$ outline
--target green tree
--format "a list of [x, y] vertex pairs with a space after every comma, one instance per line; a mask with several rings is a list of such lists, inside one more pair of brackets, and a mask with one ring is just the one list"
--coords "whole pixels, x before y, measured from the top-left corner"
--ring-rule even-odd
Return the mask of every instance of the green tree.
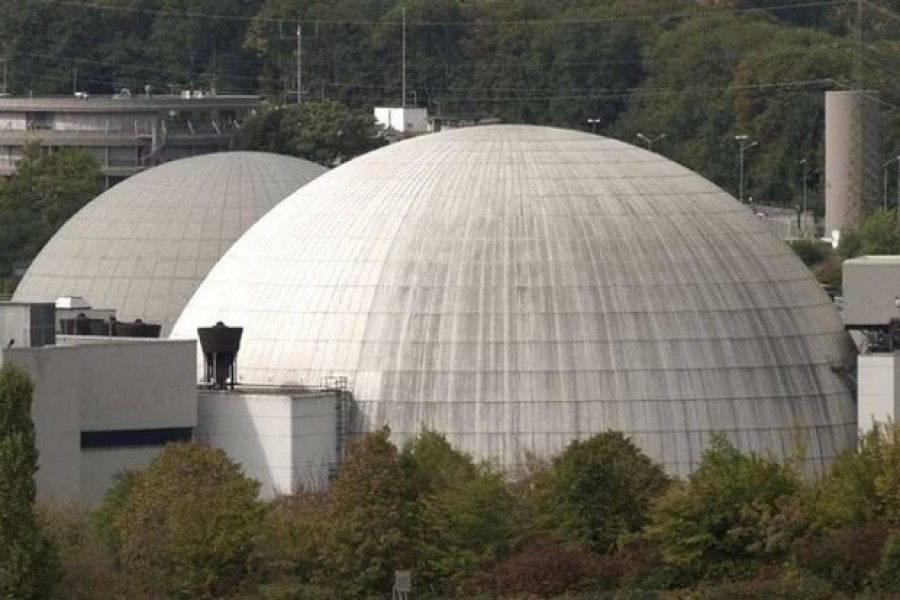
[[507, 486], [504, 475], [486, 465], [476, 465], [471, 456], [453, 448], [444, 435], [431, 431], [425, 431], [405, 445], [403, 454], [409, 479], [415, 488], [420, 508], [423, 536], [419, 582], [449, 594], [462, 594], [474, 591], [473, 582], [495, 568], [516, 545], [524, 527], [517, 517], [513, 498]]
[[599, 552], [613, 552], [624, 538], [640, 532], [648, 509], [653, 500], [664, 492], [668, 484], [668, 480], [661, 467], [652, 462], [631, 440], [619, 432], [607, 431], [587, 439], [574, 441], [559, 455], [553, 458], [548, 468], [537, 473], [534, 480], [536, 508], [535, 512], [540, 528], [567, 541], [582, 543]]
[[33, 385], [27, 373], [19, 367], [8, 363], [0, 367], [0, 598], [11, 600], [42, 600], [47, 597], [56, 575], [54, 553], [39, 528], [35, 511], [36, 493], [35, 475], [38, 469], [38, 453], [35, 440], [35, 431], [31, 416]]
[[32, 259], [59, 228], [85, 204], [102, 192], [100, 165], [83, 150], [67, 149], [46, 156], [38, 144], [26, 146], [25, 156], [18, 165], [18, 170], [6, 187], [0, 205], [0, 275], [9, 275], [14, 262]]
[[416, 569], [421, 535], [420, 520], [416, 504], [415, 490], [410, 484], [401, 454], [389, 439], [389, 429], [383, 428], [349, 444], [346, 458], [330, 491], [330, 526], [323, 549], [323, 571], [329, 582], [347, 599], [390, 593], [395, 569]]
[[353, 111], [335, 101], [323, 101], [270, 107], [251, 117], [244, 123], [238, 141], [238, 146], [245, 150], [264, 151], [300, 157], [327, 166], [334, 166], [386, 144], [373, 116]]
[[241, 584], [251, 571], [255, 539], [263, 520], [263, 508], [257, 499], [260, 484], [245, 477], [238, 466], [228, 458], [222, 450], [192, 443], [180, 443], [167, 446], [139, 477], [118, 520], [120, 544], [120, 560], [130, 587], [138, 593], [175, 599], [208, 599], [221, 597]]
[[873, 429], [860, 437], [858, 449], [844, 451], [836, 457], [828, 473], [824, 475], [814, 490], [812, 509], [812, 518], [819, 528], [831, 530], [849, 526], [861, 526], [884, 517], [883, 505], [879, 497], [876, 481], [882, 469], [885, 448], [884, 437], [878, 427]]
[[881, 210], [871, 215], [862, 222], [859, 228], [860, 246], [859, 253], [865, 255], [889, 255], [900, 254], [900, 225], [898, 221], [896, 210]]
[[656, 543], [666, 562], [693, 576], [712, 578], [731, 574], [734, 569], [751, 569], [770, 560], [783, 560], [791, 540], [769, 540], [771, 524], [777, 524], [778, 533], [791, 531], [802, 518], [788, 515], [791, 500], [800, 489], [798, 478], [790, 469], [774, 461], [742, 453], [732, 446], [723, 435], [717, 433], [704, 453], [698, 468], [685, 483], [672, 486], [651, 510], [645, 533], [648, 539]]

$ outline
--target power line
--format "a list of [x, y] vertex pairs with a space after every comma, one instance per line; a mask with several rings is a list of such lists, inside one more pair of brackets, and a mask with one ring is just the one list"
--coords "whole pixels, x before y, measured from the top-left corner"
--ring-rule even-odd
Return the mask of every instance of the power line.
[[[721, 8], [710, 9], [699, 6], [695, 9], [659, 15], [627, 15], [599, 18], [573, 18], [492, 20], [447, 21], [407, 21], [407, 26], [418, 27], [438, 27], [476, 24], [491, 25], [527, 25], [531, 26], [554, 25], [592, 25], [638, 21], [668, 20], [724, 13], [738, 14], [769, 13], [787, 10], [816, 8], [841, 4], [845, 4], [849, 0], [820, 0], [811, 2], [797, 2], [771, 7], [736, 8], [726, 9]], [[160, 16], [239, 22], [283, 23], [286, 19], [273, 17], [232, 15], [134, 7], [106, 5], [95, 2], [78, 2], [74, 0], [39, 0], [44, 4], [84, 9], [145, 14]], [[299, 19], [300, 24], [315, 23], [330, 25], [383, 25], [402, 26], [402, 20], [330, 19]]]

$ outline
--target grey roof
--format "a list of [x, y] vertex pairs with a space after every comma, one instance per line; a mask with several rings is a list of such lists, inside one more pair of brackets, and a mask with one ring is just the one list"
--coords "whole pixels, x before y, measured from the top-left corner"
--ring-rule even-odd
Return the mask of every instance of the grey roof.
[[358, 407], [351, 427], [360, 432], [388, 423], [399, 439], [429, 427], [446, 433], [452, 442], [476, 455], [516, 464], [527, 451], [549, 456], [575, 438], [610, 428], [625, 431], [671, 472], [685, 474], [695, 466], [712, 431], [725, 431], [741, 448], [783, 456], [791, 451], [796, 432], [805, 438], [810, 468], [820, 467], [839, 451], [854, 446], [857, 426], [853, 401], [835, 366], [852, 361], [852, 348], [836, 310], [795, 254], [746, 208], [706, 179], [661, 156], [612, 139], [544, 127], [498, 126], [451, 131], [401, 142], [363, 156], [337, 168], [292, 195], [247, 232], [213, 269], [177, 323], [172, 336], [186, 336], [219, 320], [245, 328], [237, 369], [244, 383], [317, 383], [326, 375], [347, 375]]
[[163, 324], [163, 335], [167, 334], [196, 288], [225, 251], [256, 221], [287, 196], [327, 170], [323, 167], [301, 159], [264, 153], [234, 152], [210, 154], [166, 163], [129, 178], [97, 197], [67, 222], [38, 254], [14, 294], [15, 301], [55, 301], [58, 296], [83, 296], [96, 308], [116, 308], [120, 319], [138, 319]]

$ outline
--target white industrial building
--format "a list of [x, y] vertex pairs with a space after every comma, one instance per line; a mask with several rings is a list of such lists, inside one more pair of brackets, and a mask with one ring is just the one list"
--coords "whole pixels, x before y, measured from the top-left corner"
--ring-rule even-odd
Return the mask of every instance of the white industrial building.
[[[857, 355], [838, 312], [804, 265], [753, 213], [711, 182], [655, 153], [604, 137], [545, 127], [497, 126], [455, 130], [395, 143], [348, 162], [306, 184], [247, 229], [209, 271], [173, 326], [172, 341], [80, 336], [75, 347], [25, 349], [22, 362], [35, 376], [42, 405], [49, 415], [56, 403], [117, 407], [122, 418], [108, 423], [118, 431], [189, 428], [193, 437], [226, 449], [271, 494], [324, 481], [340, 460], [344, 439], [388, 424], [398, 442], [431, 428], [477, 457], [512, 466], [530, 453], [550, 457], [572, 440], [612, 428], [624, 432], [673, 475], [692, 472], [713, 432], [724, 432], [740, 449], [787, 457], [799, 440], [806, 445], [809, 470], [819, 470], [857, 441], [857, 406], [850, 385]], [[95, 346], [128, 348], [140, 371], [132, 376], [151, 390], [130, 400], [83, 399], [88, 387], [66, 388], [66, 370], [39, 369], [26, 357], [84, 352], [84, 361], [109, 361]], [[192, 397], [176, 409], [160, 408], [171, 419], [127, 418], [154, 401], [152, 381], [170, 376], [185, 379], [174, 388]], [[236, 362], [232, 362], [237, 346], [194, 346], [199, 331], [220, 322], [244, 329]], [[79, 446], [85, 482], [105, 477], [112, 465], [82, 458], [93, 449]], [[7, 331], [46, 343], [38, 329], [23, 326], [20, 306]], [[105, 432], [106, 425], [62, 415], [70, 430]], [[196, 353], [194, 360], [157, 360], [155, 350]], [[15, 361], [17, 343], [2, 359]], [[63, 295], [91, 296], [71, 287]]]
[[[124, 470], [141, 470], [167, 442], [198, 440], [222, 448], [242, 465], [246, 474], [260, 481], [265, 498], [325, 484], [339, 458], [341, 440], [337, 439], [342, 393], [305, 388], [221, 390], [198, 386], [195, 341], [182, 340], [86, 336], [53, 336], [52, 325], [48, 336], [45, 317], [32, 323], [27, 318], [25, 329], [33, 330], [40, 345], [28, 345], [28, 338], [17, 332], [17, 343], [0, 351], [0, 365], [9, 361], [24, 368], [35, 382], [33, 415], [39, 452], [38, 493], [42, 501], [96, 504]], [[0, 303], [0, 336], [10, 340], [10, 333], [22, 331], [23, 315], [36, 312], [44, 317], [52, 313], [53, 305]]]
[[847, 329], [856, 333], [861, 341], [857, 372], [858, 388], [858, 424], [861, 429], [868, 429], [877, 423], [900, 423], [900, 256], [864, 256], [845, 261], [843, 265], [843, 316]]

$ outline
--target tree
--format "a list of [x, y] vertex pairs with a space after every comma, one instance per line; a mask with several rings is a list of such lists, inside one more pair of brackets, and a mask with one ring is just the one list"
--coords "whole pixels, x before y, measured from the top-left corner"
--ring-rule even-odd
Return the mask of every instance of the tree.
[[559, 455], [554, 457], [547, 469], [537, 473], [534, 482], [537, 508], [535, 512], [540, 528], [567, 541], [585, 544], [593, 550], [606, 553], [612, 552], [625, 537], [640, 532], [650, 503], [666, 489], [668, 480], [661, 467], [653, 462], [635, 446], [631, 440], [618, 432], [608, 431], [584, 440], [575, 440]]
[[389, 439], [389, 429], [383, 428], [349, 444], [346, 458], [330, 491], [331, 513], [328, 518], [331, 524], [323, 548], [323, 572], [344, 599], [387, 594], [391, 589], [395, 569], [416, 569], [421, 535], [414, 487], [410, 485], [401, 455]]
[[710, 578], [726, 575], [734, 568], [752, 568], [770, 560], [783, 560], [790, 545], [790, 540], [771, 538], [772, 532], [802, 534], [802, 526], [798, 526], [796, 508], [790, 501], [800, 489], [796, 475], [779, 463], [751, 454], [743, 454], [731, 445], [723, 435], [717, 434], [703, 454], [699, 467], [684, 483], [672, 486], [651, 510], [645, 534], [649, 540], [657, 544], [666, 562], [694, 576]]
[[471, 591], [472, 582], [490, 571], [509, 554], [522, 534], [523, 524], [518, 521], [513, 498], [509, 491], [503, 474], [485, 465], [477, 466], [471, 456], [454, 449], [442, 434], [426, 430], [408, 443], [403, 451], [408, 477], [415, 488], [421, 513], [423, 536], [420, 582], [451, 594], [463, 594]]
[[0, 275], [10, 274], [14, 262], [32, 259], [59, 228], [82, 207], [102, 192], [100, 166], [85, 150], [67, 149], [46, 156], [38, 144], [26, 146], [24, 157], [18, 165], [18, 170], [4, 190], [4, 195], [0, 202]]
[[137, 592], [152, 596], [186, 600], [217, 598], [236, 588], [251, 573], [254, 542], [263, 520], [263, 507], [258, 501], [259, 483], [244, 476], [239, 467], [220, 450], [194, 443], [181, 443], [168, 445], [139, 477], [118, 520], [121, 562], [130, 587]]
[[245, 150], [264, 151], [300, 157], [330, 167], [341, 163], [379, 147], [387, 143], [373, 116], [350, 110], [336, 101], [322, 101], [269, 107], [245, 121], [238, 139], [238, 146]]
[[35, 510], [36, 492], [35, 475], [38, 469], [38, 453], [35, 443], [35, 431], [31, 416], [33, 385], [27, 373], [19, 367], [6, 363], [0, 370], [0, 598], [20, 600], [41, 600], [47, 597], [55, 579], [55, 557], [50, 546], [39, 529]]

